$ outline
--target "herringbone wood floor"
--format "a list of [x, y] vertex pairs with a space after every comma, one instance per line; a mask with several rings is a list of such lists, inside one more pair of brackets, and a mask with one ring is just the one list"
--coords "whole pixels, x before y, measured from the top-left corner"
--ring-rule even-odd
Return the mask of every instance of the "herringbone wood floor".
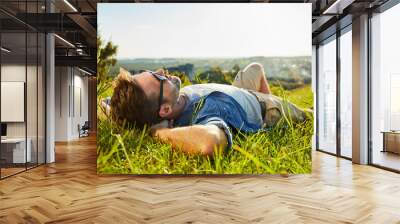
[[375, 168], [366, 166], [352, 165], [351, 162], [318, 152], [313, 152], [313, 175], [296, 175], [287, 177], [275, 176], [191, 176], [187, 177], [147, 176], [97, 176], [96, 171], [96, 145], [94, 137], [66, 144], [58, 144], [56, 148], [56, 163], [40, 167], [7, 179], [0, 181], [0, 223], [185, 223], [356, 223], [400, 223], [400, 175]]

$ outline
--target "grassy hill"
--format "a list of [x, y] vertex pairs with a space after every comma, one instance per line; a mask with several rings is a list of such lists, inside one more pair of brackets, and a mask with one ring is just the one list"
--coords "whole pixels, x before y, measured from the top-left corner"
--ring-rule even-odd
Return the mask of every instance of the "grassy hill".
[[117, 64], [112, 69], [111, 74], [117, 74], [120, 66], [131, 71], [148, 70], [154, 70], [165, 67], [173, 67], [185, 64], [193, 64], [195, 69], [195, 73], [200, 73], [209, 70], [213, 67], [219, 67], [225, 71], [230, 71], [236, 64], [242, 69], [251, 62], [256, 62], [261, 63], [264, 67], [267, 77], [289, 79], [294, 78], [296, 79], [311, 78], [311, 57], [300, 56], [302, 57], [259, 57], [237, 58], [172, 58], [150, 59], [119, 59]]
[[[300, 124], [295, 124], [288, 121], [284, 121], [268, 131], [261, 131], [255, 134], [235, 134], [233, 141], [233, 147], [225, 153], [217, 151], [212, 159], [198, 155], [187, 155], [177, 150], [173, 150], [170, 145], [162, 143], [150, 136], [148, 129], [139, 130], [135, 129], [128, 130], [117, 127], [102, 114], [102, 110], [98, 108], [98, 113], [97, 172], [105, 174], [230, 174], [291, 174], [310, 173], [312, 169], [311, 160], [311, 144], [313, 132], [313, 123], [312, 119]], [[276, 86], [272, 86], [273, 93], [286, 99], [304, 108], [313, 108], [313, 94], [309, 85], [300, 88], [288, 91]]]

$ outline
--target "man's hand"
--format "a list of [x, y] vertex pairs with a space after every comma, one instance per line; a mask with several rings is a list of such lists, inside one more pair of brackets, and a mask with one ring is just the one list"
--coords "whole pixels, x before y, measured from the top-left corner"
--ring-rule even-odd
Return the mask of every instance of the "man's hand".
[[191, 126], [176, 128], [168, 129], [170, 128], [157, 128], [152, 130], [152, 135], [160, 140], [160, 141], [171, 144], [174, 149], [178, 149], [190, 154], [197, 154], [199, 153], [203, 155], [213, 156], [214, 150], [220, 147], [226, 147], [228, 142], [226, 134], [219, 128], [214, 125], [195, 125]]
[[102, 100], [101, 105], [103, 108], [106, 114], [109, 115], [110, 113], [110, 106], [103, 101]]
[[99, 118], [102, 118], [106, 119], [110, 117], [111, 113], [111, 109], [109, 105], [103, 100], [105, 99], [102, 99], [99, 105], [99, 110], [97, 114], [98, 114]]

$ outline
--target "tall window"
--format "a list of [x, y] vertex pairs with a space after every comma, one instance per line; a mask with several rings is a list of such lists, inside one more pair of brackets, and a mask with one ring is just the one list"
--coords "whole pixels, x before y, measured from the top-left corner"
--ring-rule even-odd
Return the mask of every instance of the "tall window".
[[4, 130], [2, 134], [2, 138], [0, 147], [1, 153], [0, 163], [1, 175], [2, 178], [26, 170], [26, 163], [30, 164], [32, 157], [31, 158], [31, 141], [26, 138], [27, 130], [25, 114], [26, 78], [27, 70], [26, 63], [27, 59], [26, 36], [26, 32], [2, 32], [1, 37], [1, 67], [0, 87], [1, 93], [0, 105], [1, 117], [1, 123]]
[[371, 115], [372, 159], [372, 163], [378, 165], [393, 169], [400, 170], [400, 98], [400, 65], [399, 61], [400, 43], [400, 34], [398, 31], [398, 26], [400, 19], [400, 3], [384, 12], [373, 16], [371, 20], [372, 26], [372, 72], [371, 77]]
[[[23, 22], [8, 14], [0, 11], [0, 45], [1, 49], [0, 66], [0, 114], [1, 132], [2, 137], [0, 147], [0, 179], [37, 166], [37, 165], [45, 163], [45, 67], [45, 35], [39, 31]], [[44, 13], [44, 1], [0, 1], [0, 8], [6, 8], [14, 10], [17, 15], [24, 15], [24, 13]]]
[[319, 46], [318, 51], [318, 106], [317, 104], [318, 112], [318, 149], [328, 152], [332, 153], [336, 153], [336, 42], [335, 37], [330, 38], [331, 40]]
[[351, 29], [340, 36], [340, 123], [340, 133], [341, 145], [340, 147], [341, 155], [350, 158], [352, 157], [352, 36], [351, 27], [347, 27]]

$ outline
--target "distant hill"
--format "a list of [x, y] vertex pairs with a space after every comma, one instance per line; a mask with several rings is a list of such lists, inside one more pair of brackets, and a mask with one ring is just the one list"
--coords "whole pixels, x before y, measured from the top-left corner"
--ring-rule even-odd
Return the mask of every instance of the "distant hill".
[[210, 70], [213, 67], [219, 67], [224, 71], [231, 71], [236, 64], [242, 69], [251, 62], [257, 62], [263, 64], [267, 77], [270, 77], [280, 79], [306, 79], [311, 77], [311, 57], [300, 56], [302, 57], [260, 57], [238, 58], [172, 58], [150, 59], [143, 59], [139, 58], [135, 59], [120, 59], [113, 68], [111, 73], [116, 74], [121, 66], [130, 71], [151, 70], [155, 70], [159, 68], [178, 67], [187, 64], [193, 64], [195, 74]]

